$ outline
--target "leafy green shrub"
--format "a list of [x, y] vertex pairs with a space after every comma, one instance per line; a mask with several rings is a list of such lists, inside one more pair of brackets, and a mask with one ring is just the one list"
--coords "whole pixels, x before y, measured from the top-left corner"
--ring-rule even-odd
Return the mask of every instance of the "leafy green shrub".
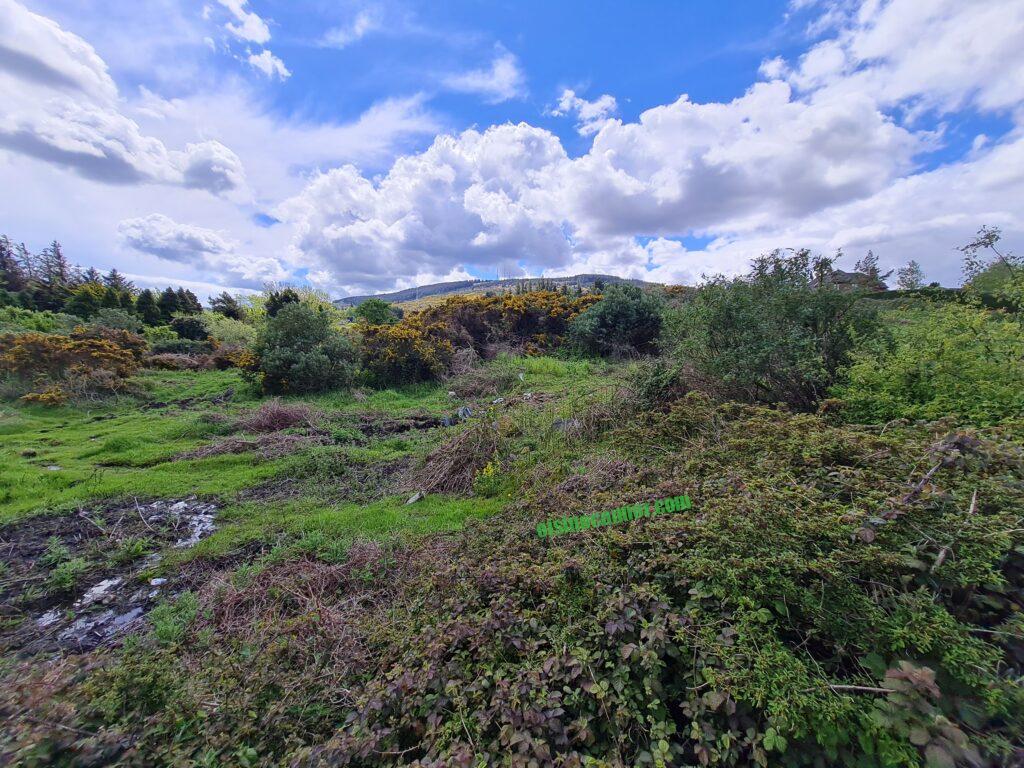
[[632, 284], [623, 283], [610, 286], [605, 292], [601, 300], [573, 319], [569, 326], [569, 336], [571, 341], [588, 352], [604, 355], [625, 356], [654, 352], [661, 328], [663, 307], [661, 301], [653, 295]]
[[401, 318], [400, 310], [395, 309], [387, 302], [380, 299], [371, 298], [359, 304], [353, 312], [353, 317], [373, 325], [393, 324]]
[[109, 328], [116, 330], [122, 330], [137, 334], [143, 332], [143, 323], [137, 316], [122, 309], [108, 308], [102, 308], [91, 317], [90, 325]]
[[0, 333], [38, 332], [43, 333], [68, 333], [82, 322], [77, 316], [47, 311], [35, 311], [12, 306], [0, 307]]
[[255, 343], [257, 333], [254, 326], [218, 312], [203, 313], [201, 318], [210, 339], [220, 346], [225, 347], [245, 348], [250, 347]]
[[857, 292], [841, 292], [826, 281], [816, 285], [814, 278], [822, 263], [811, 264], [807, 251], [785, 256], [777, 252], [756, 260], [752, 271], [746, 277], [733, 279], [717, 278], [702, 286], [690, 300], [672, 315], [669, 347], [678, 363], [688, 368], [688, 383], [717, 396], [745, 402], [785, 403], [800, 409], [811, 409], [835, 381], [838, 370], [846, 363], [858, 338], [873, 333], [877, 327], [874, 311], [858, 301]]
[[164, 325], [158, 325], [152, 326], [148, 325], [143, 328], [142, 334], [147, 343], [151, 347], [155, 344], [162, 342], [174, 341], [179, 338], [175, 332], [168, 326]]
[[353, 344], [332, 325], [330, 316], [325, 312], [302, 303], [287, 302], [268, 320], [258, 336], [253, 349], [254, 360], [251, 372], [265, 392], [279, 394], [321, 392], [350, 386], [355, 373], [357, 353]]
[[959, 304], [951, 303], [893, 311], [888, 317], [893, 336], [871, 340], [855, 351], [851, 364], [832, 393], [844, 402], [844, 416], [852, 421], [876, 423], [898, 418], [935, 419], [955, 415], [977, 424], [990, 424], [1024, 413], [1024, 335], [1018, 322], [1005, 314]]

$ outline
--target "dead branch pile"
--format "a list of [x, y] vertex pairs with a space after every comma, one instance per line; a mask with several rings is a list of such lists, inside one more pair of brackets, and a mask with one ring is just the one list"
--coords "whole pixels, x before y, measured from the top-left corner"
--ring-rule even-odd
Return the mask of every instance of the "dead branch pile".
[[475, 423], [429, 454], [423, 467], [416, 476], [415, 487], [425, 492], [456, 493], [467, 493], [472, 489], [475, 476], [491, 459], [499, 446], [499, 428], [492, 422], [480, 421]]

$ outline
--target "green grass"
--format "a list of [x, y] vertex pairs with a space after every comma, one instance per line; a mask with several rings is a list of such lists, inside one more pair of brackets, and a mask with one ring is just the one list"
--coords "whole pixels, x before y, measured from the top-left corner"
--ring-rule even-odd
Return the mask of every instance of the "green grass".
[[[188, 460], [173, 460], [174, 456], [198, 448], [230, 430], [229, 420], [263, 401], [235, 371], [185, 372], [146, 371], [135, 380], [143, 397], [124, 397], [100, 405], [51, 408], [9, 403], [0, 406], [0, 525], [40, 512], [70, 510], [114, 498], [176, 498], [191, 495], [218, 498], [224, 504], [218, 532], [187, 555], [196, 556], [228, 553], [248, 541], [298, 540], [308, 547], [338, 554], [356, 537], [380, 539], [458, 529], [467, 519], [496, 513], [508, 499], [472, 499], [432, 496], [406, 507], [406, 496], [391, 497], [366, 505], [326, 500], [320, 489], [337, 465], [380, 464], [422, 456], [451, 434], [450, 430], [406, 433], [367, 440], [345, 421], [367, 416], [399, 418], [416, 413], [447, 414], [455, 408], [444, 383], [418, 384], [391, 390], [367, 391], [361, 400], [348, 391], [285, 399], [307, 403], [329, 415], [336, 445], [315, 448], [274, 460], [262, 461], [247, 453]], [[603, 378], [593, 375], [600, 364], [544, 357], [523, 359], [502, 357], [486, 365], [513, 368], [524, 375], [516, 390], [558, 394], [558, 403], [549, 403], [531, 420], [551, 418], [554, 408], [566, 414]], [[291, 477], [301, 484], [302, 496], [289, 502], [234, 503], [238, 492], [277, 477]], [[232, 400], [221, 404], [208, 401], [233, 388]], [[147, 409], [146, 403], [171, 404]]]

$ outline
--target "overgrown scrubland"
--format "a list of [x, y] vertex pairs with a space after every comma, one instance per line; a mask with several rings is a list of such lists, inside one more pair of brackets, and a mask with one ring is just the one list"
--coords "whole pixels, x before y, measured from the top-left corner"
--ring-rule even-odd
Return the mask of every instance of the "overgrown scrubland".
[[[318, 297], [284, 289], [233, 307], [221, 297], [219, 319], [141, 328], [143, 341], [114, 388], [68, 385], [95, 367], [92, 352], [25, 377], [25, 344], [58, 350], [92, 337], [116, 345], [109, 326], [11, 313], [22, 326], [0, 349], [8, 386], [1, 422], [0, 538], [8, 547], [0, 588], [2, 760], [18, 765], [1011, 766], [1024, 762], [1024, 385], [1016, 261], [993, 291], [1003, 309], [971, 296], [905, 293], [883, 302], [827, 285], [828, 262], [802, 253], [766, 255], [743, 278], [715, 280], [696, 290], [614, 287], [601, 294], [545, 291], [449, 299], [404, 315], [381, 302], [344, 319]], [[537, 537], [538, 521], [687, 493], [693, 509], [551, 539]], [[211, 505], [214, 528], [183, 539], [199, 505]], [[88, 593], [104, 583], [112, 591], [93, 606]], [[88, 636], [75, 628], [84, 617], [98, 623]]]

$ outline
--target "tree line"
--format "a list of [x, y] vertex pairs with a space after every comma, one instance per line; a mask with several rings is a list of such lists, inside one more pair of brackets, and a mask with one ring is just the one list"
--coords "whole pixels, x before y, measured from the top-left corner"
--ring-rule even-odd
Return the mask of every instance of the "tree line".
[[[162, 291], [138, 288], [114, 267], [104, 275], [93, 267], [83, 268], [67, 259], [60, 243], [55, 241], [38, 253], [31, 253], [23, 243], [14, 243], [5, 235], [0, 235], [0, 306], [13, 306], [31, 310], [61, 312], [88, 320], [102, 309], [119, 309], [137, 316], [143, 324], [152, 326], [168, 324], [176, 314], [200, 314], [204, 308], [195, 293], [183, 287], [168, 287]], [[211, 301], [211, 309], [231, 317], [240, 317], [242, 310], [235, 298], [225, 292]]]

